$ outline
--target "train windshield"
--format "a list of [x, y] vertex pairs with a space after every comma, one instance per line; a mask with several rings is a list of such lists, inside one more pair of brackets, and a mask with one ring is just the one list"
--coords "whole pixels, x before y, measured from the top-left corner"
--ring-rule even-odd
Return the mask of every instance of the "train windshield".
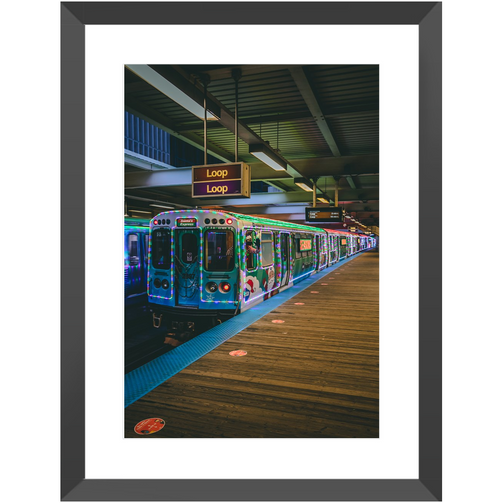
[[151, 263], [154, 268], [161, 269], [169, 269], [171, 265], [171, 233], [169, 229], [156, 229], [152, 235]]
[[235, 252], [234, 239], [234, 233], [229, 230], [208, 230], [205, 235], [205, 269], [208, 271], [231, 271], [234, 267], [234, 256]]

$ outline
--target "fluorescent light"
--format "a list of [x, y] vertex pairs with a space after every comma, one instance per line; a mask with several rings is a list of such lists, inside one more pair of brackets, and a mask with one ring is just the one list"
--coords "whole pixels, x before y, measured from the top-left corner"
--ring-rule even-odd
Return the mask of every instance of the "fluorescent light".
[[313, 192], [313, 189], [309, 181], [304, 178], [295, 178], [294, 181], [295, 184], [304, 190], [308, 192]]
[[150, 204], [151, 207], [155, 207], [167, 209], [173, 209], [175, 208], [171, 206], [167, 206], [155, 204]]
[[321, 197], [318, 197], [317, 200], [321, 202], [329, 204], [329, 201], [325, 198]]
[[253, 153], [252, 151], [252, 155], [253, 155], [260, 160], [275, 170], [279, 171], [281, 170], [285, 170], [285, 168], [280, 165], [264, 153], [260, 152], [257, 152]]
[[249, 146], [249, 153], [253, 155], [260, 160], [275, 170], [279, 171], [286, 170], [287, 164], [269, 148], [264, 144], [254, 144]]
[[[147, 65], [126, 65], [130, 70], [157, 89], [162, 93], [199, 118], [204, 119], [204, 107], [201, 105], [164, 77]], [[218, 118], [211, 112], [207, 109], [207, 120], [218, 120]]]
[[144, 211], [140, 210], [131, 209], [129, 210], [130, 212], [139, 213], [150, 214], [153, 212], [149, 211]]

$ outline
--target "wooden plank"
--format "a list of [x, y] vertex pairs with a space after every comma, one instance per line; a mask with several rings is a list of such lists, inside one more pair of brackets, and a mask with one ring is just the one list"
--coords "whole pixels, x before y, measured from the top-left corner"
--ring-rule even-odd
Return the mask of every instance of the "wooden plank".
[[[134, 433], [134, 425], [147, 417], [161, 417], [167, 425], [153, 436], [171, 438], [185, 437], [189, 438], [228, 437], [233, 438], [316, 437], [339, 438], [379, 438], [379, 257], [378, 252], [367, 252], [329, 274], [167, 381], [125, 410], [125, 437], [142, 438]], [[228, 352], [242, 348], [248, 352], [245, 357], [231, 357]], [[282, 319], [285, 323], [272, 323]]]

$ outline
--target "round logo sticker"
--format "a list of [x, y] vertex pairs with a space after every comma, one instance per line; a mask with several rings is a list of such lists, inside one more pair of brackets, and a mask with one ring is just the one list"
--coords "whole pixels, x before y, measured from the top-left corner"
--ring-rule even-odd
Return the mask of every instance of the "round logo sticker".
[[241, 350], [230, 351], [229, 355], [234, 356], [244, 356], [248, 353], [246, 351], [242, 350]]
[[279, 323], [284, 323], [284, 320], [273, 320], [272, 323], [281, 324]]
[[164, 419], [156, 418], [150, 418], [142, 421], [137, 424], [134, 429], [135, 432], [140, 435], [148, 435], [156, 432], [160, 430], [164, 427], [165, 423]]

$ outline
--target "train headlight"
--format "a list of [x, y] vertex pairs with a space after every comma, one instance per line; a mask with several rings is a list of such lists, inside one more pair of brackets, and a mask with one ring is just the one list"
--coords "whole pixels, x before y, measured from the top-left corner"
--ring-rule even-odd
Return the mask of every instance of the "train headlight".
[[218, 285], [214, 282], [210, 282], [206, 284], [205, 288], [208, 293], [213, 293], [217, 291], [218, 287]]
[[233, 219], [229, 218], [226, 220], [227, 225], [231, 225], [233, 221], [231, 220]]
[[169, 281], [167, 279], [163, 279], [161, 284], [164, 289], [168, 289], [170, 284], [169, 285]]
[[154, 281], [154, 285], [156, 288], [160, 288], [161, 286], [161, 280], [158, 278], [157, 277]]
[[230, 284], [226, 282], [222, 282], [221, 284], [220, 282], [219, 288], [222, 293], [227, 293], [231, 290], [231, 286]]

